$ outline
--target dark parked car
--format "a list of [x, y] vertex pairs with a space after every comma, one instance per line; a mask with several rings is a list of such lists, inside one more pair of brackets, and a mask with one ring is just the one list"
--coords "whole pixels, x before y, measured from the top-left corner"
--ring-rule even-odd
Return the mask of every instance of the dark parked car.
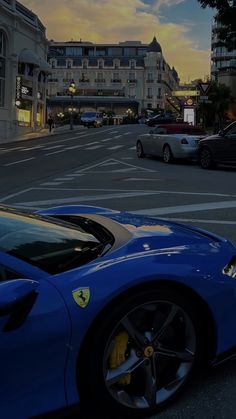
[[210, 169], [215, 167], [219, 164], [236, 165], [236, 121], [234, 121], [224, 129], [217, 134], [210, 136], [205, 137], [205, 138], [200, 140], [198, 148], [199, 163], [203, 169]]
[[175, 123], [176, 121], [176, 119], [174, 117], [166, 115], [159, 115], [159, 114], [147, 119], [146, 123], [148, 126], [152, 126], [152, 127], [160, 124], [164, 124]]

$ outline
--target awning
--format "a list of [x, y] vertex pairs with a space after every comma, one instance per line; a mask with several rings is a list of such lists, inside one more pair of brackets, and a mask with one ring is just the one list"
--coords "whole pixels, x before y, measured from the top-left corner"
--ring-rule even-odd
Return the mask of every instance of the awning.
[[43, 59], [40, 56], [39, 59], [40, 70], [47, 74], [53, 73], [52, 72], [51, 68], [47, 61]]
[[22, 62], [35, 65], [35, 66], [39, 67], [40, 65], [39, 57], [31, 50], [29, 49], [24, 48], [19, 55], [18, 60], [20, 62]]

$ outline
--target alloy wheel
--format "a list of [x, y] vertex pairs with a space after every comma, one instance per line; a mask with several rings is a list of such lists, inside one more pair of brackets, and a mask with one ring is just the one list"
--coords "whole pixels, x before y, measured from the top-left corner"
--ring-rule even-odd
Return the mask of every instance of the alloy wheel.
[[151, 409], [165, 402], [175, 394], [187, 378], [194, 364], [196, 351], [196, 333], [192, 322], [188, 314], [178, 305], [168, 301], [156, 301], [140, 305], [125, 315], [120, 321], [111, 335], [105, 349], [103, 366], [105, 385], [111, 396], [120, 404], [131, 409]]

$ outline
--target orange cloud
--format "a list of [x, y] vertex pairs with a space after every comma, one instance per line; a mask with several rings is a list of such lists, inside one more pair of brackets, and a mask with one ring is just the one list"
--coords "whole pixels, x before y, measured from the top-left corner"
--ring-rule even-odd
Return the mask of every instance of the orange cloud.
[[21, 0], [21, 3], [36, 13], [47, 29], [47, 37], [56, 41], [80, 40], [89, 41], [96, 43], [115, 43], [127, 40], [138, 40], [149, 44], [155, 34], [162, 47], [163, 54], [169, 65], [175, 67], [182, 81], [187, 81], [208, 75], [210, 71], [210, 50], [199, 50], [194, 41], [188, 38], [188, 27], [171, 23], [162, 24], [157, 15], [152, 12], [158, 10], [164, 4], [169, 6], [180, 3], [183, 0], [157, 0], [152, 6], [147, 4], [140, 0], [117, 0], [113, 2], [109, 0], [69, 0], [52, 0], [48, 1], [28, 0]]

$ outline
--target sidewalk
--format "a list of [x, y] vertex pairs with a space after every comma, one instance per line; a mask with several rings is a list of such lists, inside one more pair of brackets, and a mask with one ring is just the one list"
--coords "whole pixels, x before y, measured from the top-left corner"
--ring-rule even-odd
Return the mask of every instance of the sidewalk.
[[64, 132], [71, 133], [86, 129], [81, 125], [75, 125], [73, 129], [74, 130], [70, 130], [70, 125], [64, 125], [66, 126], [62, 126], [54, 128], [53, 128], [51, 132], [50, 133], [48, 128], [45, 128], [37, 132], [32, 132], [19, 136], [15, 136], [11, 138], [5, 139], [1, 139], [0, 137], [0, 145], [14, 142], [31, 140], [34, 139], [46, 137], [51, 137]]

